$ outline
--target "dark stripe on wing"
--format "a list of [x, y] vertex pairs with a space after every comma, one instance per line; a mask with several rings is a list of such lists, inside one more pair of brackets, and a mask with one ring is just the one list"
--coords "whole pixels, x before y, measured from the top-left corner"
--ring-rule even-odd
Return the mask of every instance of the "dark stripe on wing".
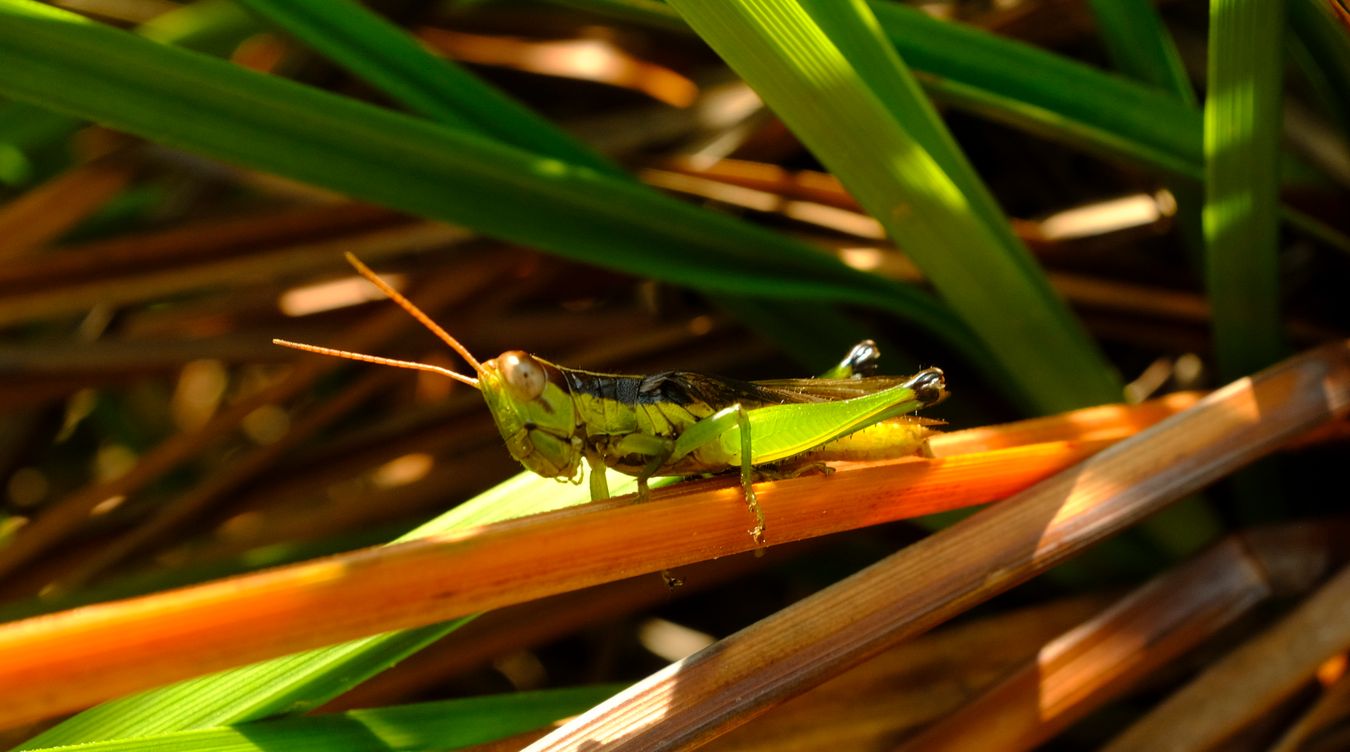
[[717, 410], [738, 403], [746, 407], [752, 407], [789, 402], [803, 402], [820, 401], [795, 390], [782, 390], [762, 387], [755, 383], [691, 372], [666, 372], [645, 376], [606, 374], [558, 368], [567, 387], [573, 394], [583, 394], [628, 405], [668, 403], [685, 407], [699, 402]]
[[702, 403], [714, 409], [720, 409], [738, 403], [747, 408], [778, 404], [834, 401], [863, 396], [911, 382], [916, 376], [870, 376], [845, 379], [808, 378], [756, 381], [752, 382], [692, 372], [665, 372], [647, 376], [605, 374], [559, 368], [568, 388], [572, 393], [588, 395], [628, 405], [668, 403], [681, 406]]

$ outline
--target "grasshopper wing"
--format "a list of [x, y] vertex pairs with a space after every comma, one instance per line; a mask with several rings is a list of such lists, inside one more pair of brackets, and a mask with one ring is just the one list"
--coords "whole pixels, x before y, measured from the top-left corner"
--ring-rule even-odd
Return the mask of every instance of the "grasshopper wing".
[[816, 378], [805, 378], [756, 381], [752, 384], [767, 393], [785, 396], [778, 403], [805, 402], [824, 402], [850, 399], [888, 390], [913, 380], [912, 376], [871, 376], [842, 379]]

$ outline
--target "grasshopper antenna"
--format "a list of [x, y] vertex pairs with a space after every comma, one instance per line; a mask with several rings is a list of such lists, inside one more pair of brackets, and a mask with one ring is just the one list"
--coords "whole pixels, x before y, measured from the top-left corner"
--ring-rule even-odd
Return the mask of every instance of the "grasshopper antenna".
[[[481, 363], [459, 342], [410, 301], [371, 270], [350, 252], [345, 254], [346, 260], [366, 279], [454, 350], [480, 375], [483, 371]], [[478, 389], [479, 384], [477, 379], [435, 365], [393, 359], [277, 339], [273, 339], [274, 344], [299, 350], [353, 360], [441, 374]]]
[[441, 367], [429, 364], [381, 357], [348, 351], [283, 340], [273, 338], [273, 344], [298, 350], [359, 361], [440, 374], [466, 384], [476, 389], [480, 388], [478, 380]]
[[479, 375], [484, 371], [479, 361], [460, 343], [410, 301], [371, 270], [352, 253], [346, 252], [344, 257], [358, 272], [460, 355]]

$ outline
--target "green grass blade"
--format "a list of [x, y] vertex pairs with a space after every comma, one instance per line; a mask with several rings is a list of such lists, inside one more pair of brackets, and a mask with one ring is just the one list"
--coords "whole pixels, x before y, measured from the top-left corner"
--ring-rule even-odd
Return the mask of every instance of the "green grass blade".
[[[16, 749], [32, 749], [219, 726], [311, 710], [393, 665], [469, 621], [464, 618], [448, 623], [374, 636], [195, 679], [102, 704], [70, 718], [24, 743]], [[586, 484], [566, 485], [529, 473], [522, 473], [399, 538], [399, 542], [584, 503], [591, 499]], [[635, 487], [634, 478], [610, 472], [608, 483], [614, 494], [630, 493]]]
[[[794, 306], [766, 308], [761, 301], [741, 297], [721, 296], [712, 301], [715, 305], [752, 329], [802, 365], [808, 373], [817, 374], [836, 365], [843, 354], [854, 344], [864, 339], [877, 339], [876, 333], [862, 324], [836, 311]], [[908, 373], [917, 361], [902, 349], [883, 342], [880, 346], [886, 373]]]
[[544, 0], [556, 5], [575, 8], [587, 12], [594, 13], [618, 20], [655, 28], [677, 31], [690, 32], [689, 28], [678, 12], [662, 0]]
[[325, 752], [329, 750], [405, 750], [454, 749], [488, 742], [523, 733], [580, 712], [600, 702], [623, 688], [618, 685], [603, 685], [468, 698], [193, 730], [39, 749], [91, 752], [256, 752], [263, 750], [282, 752]]
[[240, 0], [244, 5], [287, 30], [318, 51], [418, 113], [442, 123], [474, 129], [481, 134], [534, 153], [604, 172], [620, 173], [617, 168], [523, 106], [449, 60], [431, 54], [403, 30], [356, 3], [340, 0]]
[[[213, 55], [223, 55], [234, 49], [242, 38], [256, 29], [256, 24], [250, 16], [228, 0], [200, 0], [192, 4], [160, 15], [135, 29], [135, 33], [156, 42], [180, 46]], [[22, 102], [0, 102], [0, 183], [15, 185], [26, 182], [35, 176], [29, 153], [58, 143], [70, 135], [81, 123], [80, 119]]]
[[894, 2], [872, 2], [871, 7], [888, 38], [910, 66], [933, 74], [937, 80], [924, 82], [938, 94], [945, 92], [948, 81], [959, 86], [961, 97], [955, 103], [977, 104], [983, 113], [1005, 109], [1014, 124], [1032, 125], [1044, 133], [1059, 129], [1074, 142], [1086, 142], [1096, 150], [1147, 162], [1161, 168], [1198, 176], [1201, 163], [1200, 113], [1169, 94], [1022, 43], [1005, 39], [974, 28], [940, 20]]
[[[868, 4], [886, 36], [909, 66], [913, 67], [926, 90], [940, 101], [1106, 154], [1200, 180], [1203, 173], [1201, 112], [1163, 91], [1122, 78], [1032, 46], [960, 24], [943, 21], [914, 8], [886, 0], [876, 0]], [[643, 0], [555, 0], [564, 4], [652, 26], [675, 29], [677, 16], [666, 6]]]
[[34, 178], [36, 169], [30, 154], [44, 146], [55, 143], [66, 136], [79, 125], [77, 119], [22, 102], [2, 102], [0, 106], [0, 183], [8, 185], [20, 185]]
[[234, 52], [241, 40], [260, 29], [258, 22], [231, 0], [199, 0], [162, 14], [136, 27], [135, 33], [147, 39], [161, 44], [178, 46], [221, 58]]
[[1085, 121], [1048, 107], [1019, 100], [994, 90], [968, 85], [955, 80], [921, 74], [917, 78], [935, 102], [1054, 141], [1066, 144], [1101, 158], [1139, 165], [1194, 181], [1198, 185], [1203, 177], [1199, 132], [1202, 119], [1199, 110], [1189, 112], [1173, 111], [1179, 129], [1189, 127], [1195, 135], [1195, 153], [1179, 153], [1134, 139], [1113, 129], [1108, 125]]
[[1343, 254], [1350, 255], [1350, 239], [1322, 220], [1302, 211], [1284, 207], [1281, 216], [1290, 226], [1298, 229], [1307, 235], [1320, 241]]
[[1297, 43], [1291, 51], [1297, 51], [1301, 68], [1309, 80], [1315, 96], [1344, 133], [1350, 133], [1350, 36], [1325, 0], [1288, 0], [1288, 23]]
[[844, 302], [877, 306], [927, 329], [983, 366], [988, 361], [963, 324], [927, 294], [852, 269], [809, 246], [727, 216], [701, 210], [626, 180], [524, 152], [469, 133], [450, 129], [179, 50], [155, 45], [64, 12], [24, 0], [0, 0], [0, 91], [167, 143], [283, 175], [421, 215], [441, 219], [582, 261], [714, 292], [793, 300]]
[[1189, 107], [1197, 106], [1195, 94], [1175, 46], [1151, 3], [1146, 0], [1091, 0], [1091, 8], [1096, 17], [1098, 30], [1116, 67], [1132, 78], [1171, 92]]
[[[1098, 31], [1115, 66], [1128, 76], [1170, 93], [1189, 108], [1197, 107], [1195, 94], [1174, 44], [1153, 6], [1145, 0], [1091, 0], [1091, 7], [1097, 19]], [[1222, 530], [1221, 521], [1201, 499], [1193, 498], [1181, 502], [1141, 524], [1140, 529], [1154, 545], [1173, 558], [1188, 556], [1218, 537]], [[1201, 185], [1192, 180], [1172, 180], [1169, 186], [1178, 204], [1177, 222], [1179, 233], [1193, 268], [1201, 268], [1205, 250], [1202, 220], [1203, 192]]]
[[1024, 389], [1028, 403], [1049, 411], [1119, 399], [1118, 382], [1082, 329], [1051, 290], [1028, 253], [1013, 240], [1002, 218], [927, 102], [877, 28], [863, 3], [673, 0], [672, 6], [760, 95], [915, 260], [942, 295], [979, 334], [986, 346]]
[[1211, 7], [1207, 100], [1205, 104], [1206, 200], [1203, 218], [1207, 244], [1207, 283], [1212, 309], [1216, 352], [1221, 378], [1228, 380], [1244, 376], [1276, 361], [1284, 350], [1280, 325], [1277, 251], [1281, 80], [1284, 69], [1282, 55], [1284, 16], [1283, 4], [1259, 0], [1216, 0]]

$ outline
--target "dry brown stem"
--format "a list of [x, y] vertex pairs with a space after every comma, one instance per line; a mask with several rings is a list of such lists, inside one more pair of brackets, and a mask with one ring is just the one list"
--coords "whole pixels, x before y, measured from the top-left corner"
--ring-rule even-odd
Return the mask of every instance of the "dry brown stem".
[[1256, 639], [1251, 640], [1215, 664], [1114, 740], [1105, 749], [1109, 752], [1128, 750], [1182, 751], [1212, 749], [1275, 706], [1311, 678], [1320, 663], [1350, 647], [1350, 567], [1344, 568], [1293, 612]]
[[[1078, 627], [1047, 644], [1036, 657], [996, 687], [907, 742], [900, 749], [906, 752], [977, 749], [1020, 750], [1031, 749], [1133, 686], [1139, 680], [1177, 660], [1273, 594], [1296, 584], [1311, 585], [1311, 577], [1289, 578], [1282, 574], [1293, 569], [1318, 577], [1329, 563], [1330, 529], [1320, 524], [1304, 523], [1252, 537], [1233, 536], [1189, 562], [1157, 578]], [[1261, 553], [1252, 553], [1253, 541], [1265, 545]], [[1274, 559], [1284, 563], [1272, 570], [1264, 564]]]

